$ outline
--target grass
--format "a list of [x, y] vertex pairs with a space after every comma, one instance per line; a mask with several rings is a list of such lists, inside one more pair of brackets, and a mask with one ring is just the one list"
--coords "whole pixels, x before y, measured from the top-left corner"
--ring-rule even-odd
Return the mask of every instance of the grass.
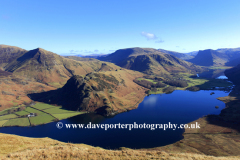
[[9, 115], [0, 116], [0, 120], [4, 120], [14, 118], [18, 117], [14, 114], [7, 114]]
[[55, 106], [43, 103], [37, 103], [33, 106], [32, 107], [37, 109], [42, 110], [55, 107]]
[[59, 107], [55, 107], [53, 108], [42, 110], [44, 111], [51, 114], [65, 113], [77, 113], [75, 111], [71, 111], [63, 109]]
[[52, 114], [52, 115], [60, 120], [72, 117], [78, 115], [85, 113], [83, 112], [78, 112], [74, 113], [68, 113], [56, 114]]
[[18, 106], [14, 106], [16, 107], [12, 107], [4, 110], [0, 112], [0, 116], [3, 115], [8, 114], [8, 111], [12, 109], [18, 108]]
[[35, 117], [30, 117], [30, 120], [32, 125], [36, 125], [45, 124], [53, 121], [55, 118], [45, 113], [45, 114], [40, 115]]
[[23, 111], [26, 111], [30, 113], [38, 113], [39, 115], [44, 114], [45, 114], [45, 113], [30, 107], [28, 107]]
[[4, 124], [4, 128], [6, 126], [30, 126], [30, 124], [28, 118], [17, 118], [15, 119], [11, 119]]
[[2, 127], [4, 123], [5, 123], [9, 120], [3, 120], [1, 121], [0, 122], [0, 127]]
[[99, 147], [93, 147], [89, 145], [81, 144], [76, 144], [66, 143], [55, 140], [48, 138], [31, 138], [7, 134], [0, 133], [0, 159], [83, 159], [81, 160], [90, 159], [114, 159], [118, 160], [123, 159], [177, 159], [181, 160], [188, 159], [211, 160], [228, 160], [239, 159], [240, 156], [236, 156], [216, 157], [204, 154], [198, 151], [198, 153], [194, 147], [194, 152], [188, 148], [187, 150], [178, 150], [173, 152], [171, 149], [158, 149], [138, 150], [130, 149], [122, 147], [121, 150], [113, 150], [103, 149]]
[[225, 66], [210, 66], [209, 69], [229, 69], [233, 67]]
[[154, 81], [155, 80], [143, 78], [139, 78], [136, 80], [146, 80], [153, 83], [154, 84], [158, 83]]
[[7, 109], [5, 110], [0, 112], [0, 116], [6, 114], [7, 114], [9, 109]]
[[14, 113], [20, 116], [28, 115], [29, 113], [29, 112], [23, 110], [23, 111], [16, 112]]

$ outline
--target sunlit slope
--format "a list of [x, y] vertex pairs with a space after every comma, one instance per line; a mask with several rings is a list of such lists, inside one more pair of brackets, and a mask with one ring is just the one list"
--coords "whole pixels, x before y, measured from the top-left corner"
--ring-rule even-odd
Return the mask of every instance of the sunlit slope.
[[[85, 75], [91, 72], [98, 71], [101, 69], [103, 62], [97, 60], [77, 61], [70, 59], [68, 59], [56, 54], [45, 50], [40, 48], [38, 48], [27, 52], [14, 59], [4, 67], [5, 71], [11, 72], [14, 74], [25, 76], [39, 82], [45, 83], [56, 87], [60, 87], [64, 85], [69, 78], [74, 75]], [[113, 70], [119, 68], [109, 63], [107, 64]]]
[[129, 48], [127, 49], [122, 49], [104, 57], [100, 57], [99, 60], [106, 61], [114, 63], [119, 66], [125, 68], [142, 72], [148, 74], [162, 75], [167, 74], [182, 72], [186, 72], [190, 73], [202, 71], [201, 67], [194, 65], [191, 63], [178, 58], [170, 54], [160, 52], [160, 51], [155, 49], [149, 48]]

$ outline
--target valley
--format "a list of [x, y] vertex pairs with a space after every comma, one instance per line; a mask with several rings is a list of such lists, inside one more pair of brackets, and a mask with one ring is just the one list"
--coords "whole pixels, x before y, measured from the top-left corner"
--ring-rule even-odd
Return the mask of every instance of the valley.
[[[165, 111], [160, 111], [158, 116], [153, 116], [157, 111], [144, 110], [144, 104], [149, 107], [155, 102], [156, 95], [164, 97], [159, 104], [166, 100], [165, 106], [170, 105], [171, 99], [188, 99], [188, 104], [181, 106], [186, 113], [190, 107], [196, 107], [195, 101], [199, 101], [199, 105], [207, 108], [199, 108], [199, 115], [196, 114], [197, 108], [188, 113], [196, 116], [181, 123], [189, 123], [199, 122], [202, 128], [198, 130], [181, 130], [168, 134], [177, 137], [171, 141], [154, 141], [150, 138], [157, 139], [149, 133], [149, 138], [144, 139], [149, 143], [149, 147], [141, 146], [141, 135], [148, 133], [135, 131], [119, 131], [119, 136], [128, 135], [129, 141], [136, 140], [130, 144], [136, 144], [136, 146], [130, 146], [113, 138], [114, 144], [108, 143], [109, 137], [118, 133], [101, 133], [103, 141], [92, 138], [85, 140], [79, 138], [78, 143], [94, 144], [106, 148], [114, 145], [113, 149], [120, 148], [127, 152], [148, 153], [154, 157], [155, 152], [174, 153], [186, 153], [217, 156], [239, 156], [239, 129], [238, 125], [239, 111], [239, 93], [238, 80], [239, 66], [233, 68], [226, 65], [231, 59], [220, 60], [219, 56], [207, 64], [197, 64], [198, 55], [195, 56], [195, 60], [191, 60], [192, 56], [186, 56], [173, 52], [148, 48], [134, 48], [122, 49], [105, 56], [101, 56], [97, 59], [72, 56], [63, 57], [40, 48], [29, 51], [16, 47], [1, 45], [0, 50], [1, 63], [0, 78], [0, 86], [1, 90], [0, 97], [0, 131], [7, 133], [15, 133], [14, 130], [27, 137], [42, 137], [44, 135], [67, 143], [71, 138], [66, 134], [67, 139], [62, 139], [64, 134], [55, 136], [47, 132], [42, 134], [41, 130], [48, 131], [43, 127], [51, 127], [56, 129], [52, 132], [57, 133], [56, 122], [83, 123], [91, 121], [98, 123], [115, 123], [120, 120], [124, 123], [131, 123], [134, 117], [140, 121], [152, 119], [151, 123], [155, 123], [159, 116], [163, 120], [166, 113], [160, 116]], [[227, 80], [214, 78], [222, 75], [226, 68], [225, 74], [236, 86]], [[82, 131], [83, 136], [94, 136], [98, 131], [92, 132]], [[175, 107], [184, 103], [182, 101], [172, 105], [171, 109], [178, 111]], [[200, 103], [201, 97], [209, 100]], [[56, 142], [57, 146], [66, 144], [60, 142]], [[215, 51], [205, 54], [216, 55]], [[24, 152], [20, 146], [17, 151]], [[171, 121], [177, 119], [176, 114]], [[172, 116], [168, 115], [166, 122]], [[179, 121], [185, 119], [180, 117]], [[128, 140], [125, 136], [121, 138]], [[50, 138], [46, 143], [51, 142]], [[173, 97], [169, 99], [165, 96]], [[219, 110], [215, 106], [220, 106]], [[152, 115], [150, 119], [147, 115]], [[129, 148], [139, 148], [134, 150]], [[0, 154], [5, 155], [10, 152]], [[16, 157], [19, 153], [14, 153]], [[189, 104], [191, 99], [193, 103]], [[231, 145], [235, 146], [234, 150]], [[222, 102], [226, 103], [226, 107]]]

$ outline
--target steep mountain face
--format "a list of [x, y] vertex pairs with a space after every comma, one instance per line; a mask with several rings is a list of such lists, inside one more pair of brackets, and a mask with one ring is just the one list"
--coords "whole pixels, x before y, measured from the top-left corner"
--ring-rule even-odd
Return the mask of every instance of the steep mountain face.
[[[4, 71], [10, 72], [16, 75], [24, 76], [30, 78], [35, 81], [43, 83], [56, 87], [62, 87], [66, 83], [68, 79], [74, 75], [85, 75], [91, 72], [98, 71], [102, 66], [103, 62], [93, 59], [89, 59], [85, 61], [78, 61], [66, 58], [51, 52], [45, 50], [40, 48], [28, 51], [23, 50], [22, 52], [16, 52], [19, 54], [14, 54], [13, 58], [9, 58], [6, 62], [3, 68]], [[120, 68], [112, 64], [108, 63], [106, 64], [112, 66], [113, 70]]]
[[27, 50], [22, 49], [18, 47], [13, 46], [1, 45], [0, 46], [0, 68], [4, 67], [6, 65], [10, 62], [12, 61], [19, 56], [27, 52]]
[[239, 85], [240, 85], [240, 63], [239, 65], [233, 68], [229, 69], [224, 72], [226, 76], [227, 76], [229, 80], [233, 82], [234, 84]]
[[119, 66], [125, 68], [142, 72], [148, 74], [153, 74], [160, 75], [172, 73], [183, 72], [198, 72], [202, 70], [200, 67], [193, 65], [193, 64], [180, 59], [170, 54], [163, 53], [155, 49], [149, 48], [127, 48], [129, 49], [124, 49], [118, 50], [112, 54], [108, 55], [109, 56], [99, 58], [99, 60], [110, 62], [114, 63]]
[[226, 66], [236, 66], [240, 64], [240, 56], [239, 58], [235, 58], [235, 59], [228, 61], [230, 62], [225, 63]]
[[206, 50], [200, 50], [196, 56], [195, 57], [195, 58], [188, 60], [188, 61], [201, 66], [225, 66], [223, 65], [233, 66], [237, 64], [236, 60], [234, 59], [240, 58], [240, 52], [239, 50], [229, 49], [225, 49], [213, 50], [210, 49]]
[[30, 94], [31, 99], [48, 103], [60, 105], [68, 109], [80, 111], [96, 112], [105, 115], [111, 115], [128, 110], [136, 108], [141, 99], [145, 94], [145, 89], [139, 86], [135, 83], [133, 81], [136, 77], [140, 77], [144, 75], [140, 73], [123, 69], [120, 70], [94, 73], [88, 74], [84, 77], [76, 75], [70, 78], [65, 85], [61, 88], [57, 90], [42, 93]]
[[181, 59], [186, 60], [194, 58], [194, 56], [189, 54], [182, 53], [171, 51], [160, 49], [157, 50], [160, 51], [160, 52], [170, 54], [176, 57]]

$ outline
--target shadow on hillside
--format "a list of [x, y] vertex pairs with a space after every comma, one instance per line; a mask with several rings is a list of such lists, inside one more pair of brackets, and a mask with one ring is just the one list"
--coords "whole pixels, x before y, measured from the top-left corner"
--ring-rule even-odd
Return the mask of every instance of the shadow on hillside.
[[28, 96], [31, 100], [45, 103], [52, 105], [62, 106], [62, 108], [73, 110], [75, 110], [71, 107], [69, 107], [68, 102], [67, 103], [66, 99], [60, 98], [61, 97], [60, 94], [60, 89], [56, 89], [58, 90], [53, 90], [45, 92], [38, 93], [34, 93], [28, 94]]

